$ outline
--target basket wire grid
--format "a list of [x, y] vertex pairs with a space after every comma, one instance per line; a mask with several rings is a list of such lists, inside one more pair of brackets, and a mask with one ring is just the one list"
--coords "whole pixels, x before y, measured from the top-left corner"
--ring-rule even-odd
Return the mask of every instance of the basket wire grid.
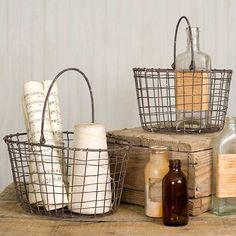
[[[223, 128], [228, 106], [228, 100], [229, 96], [232, 71], [230, 70], [212, 70], [208, 73], [210, 77], [209, 83], [204, 83], [204, 76], [205, 72], [195, 72], [201, 75], [200, 76], [198, 82], [193, 82], [188, 85], [181, 84], [179, 85], [176, 84], [176, 72], [172, 69], [157, 69], [133, 68], [134, 73], [136, 90], [140, 119], [142, 128], [148, 131], [155, 132], [167, 132], [165, 131], [195, 133], [206, 132], [215, 132], [220, 130]], [[181, 127], [177, 127], [177, 122], [176, 118], [177, 112], [182, 113], [183, 122], [186, 121], [187, 125]], [[209, 92], [194, 95], [196, 87], [200, 88], [202, 92], [202, 86], [209, 86]], [[191, 87], [191, 94], [185, 92], [187, 87]], [[179, 96], [175, 93], [178, 88], [182, 92]], [[209, 97], [209, 101], [202, 102], [204, 97]], [[206, 110], [201, 109], [205, 104], [209, 108]], [[191, 121], [187, 123], [188, 120], [184, 117], [188, 115]], [[203, 124], [207, 118], [207, 125], [203, 127]], [[193, 87], [193, 84], [199, 83], [197, 86]], [[186, 72], [182, 72], [184, 78]], [[178, 105], [182, 109], [178, 111]], [[195, 111], [192, 107], [198, 107]], [[197, 128], [195, 122], [197, 121], [198, 123]], [[207, 111], [207, 116], [203, 113]], [[196, 97], [196, 103], [194, 101]]]
[[[70, 70], [76, 71], [83, 75], [87, 82], [90, 92], [92, 112], [92, 122], [94, 122], [94, 112], [92, 91], [88, 80], [84, 74], [79, 70], [75, 68], [68, 68], [59, 73], [53, 81], [49, 89], [46, 97], [42, 116], [41, 135], [40, 142], [37, 144], [28, 142], [27, 133], [19, 133], [5, 136], [4, 140], [7, 144], [18, 204], [24, 209], [30, 213], [62, 218], [73, 217], [78, 217], [83, 218], [107, 215], [116, 211], [119, 205], [123, 188], [124, 179], [127, 167], [128, 157], [128, 152], [130, 147], [129, 143], [122, 140], [122, 145], [120, 145], [118, 140], [113, 140], [109, 137], [108, 149], [81, 149], [73, 148], [73, 132], [63, 132], [64, 147], [45, 144], [44, 131], [44, 119], [47, 101], [52, 87], [61, 74]], [[60, 173], [55, 173], [54, 168], [58, 163], [62, 167]], [[78, 161], [76, 158], [77, 154], [82, 152], [85, 159]], [[32, 180], [32, 175], [35, 175], [40, 181], [34, 184]], [[62, 186], [53, 181], [58, 178], [63, 180]], [[83, 179], [82, 183], [78, 183], [74, 180], [79, 177]], [[37, 169], [34, 173], [29, 169], [34, 165]], [[95, 167], [96, 173], [90, 173], [88, 170]], [[95, 159], [88, 158], [92, 153], [96, 155]], [[77, 168], [83, 169], [82, 173], [75, 172]], [[47, 182], [48, 178], [52, 179], [52, 185]], [[35, 199], [33, 205], [30, 201], [30, 197]], [[47, 170], [49, 164], [51, 167], [51, 171]], [[58, 204], [57, 200], [58, 196], [61, 200]], [[93, 181], [86, 181], [91, 177]], [[57, 190], [62, 188], [62, 192]], [[107, 158], [104, 158], [104, 153]]]
[[133, 69], [135, 81], [136, 92], [140, 119], [142, 128], [148, 131], [155, 132], [169, 132], [188, 133], [215, 132], [223, 129], [228, 106], [229, 93], [232, 74], [232, 70], [225, 70], [213, 69], [210, 71], [195, 70], [195, 64], [191, 30], [189, 30], [191, 46], [191, 61], [188, 71], [175, 71], [176, 57], [176, 44], [178, 28], [181, 20], [186, 19], [189, 29], [192, 28], [187, 18], [184, 16], [179, 19], [176, 27], [174, 43], [174, 62], [171, 69], [137, 68]]

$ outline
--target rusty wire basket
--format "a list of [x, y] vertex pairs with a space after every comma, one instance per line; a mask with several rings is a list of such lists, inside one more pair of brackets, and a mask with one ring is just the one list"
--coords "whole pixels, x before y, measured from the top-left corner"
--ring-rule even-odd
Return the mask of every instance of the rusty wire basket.
[[[212, 70], [208, 73], [210, 80], [203, 86], [209, 86], [210, 90], [204, 94], [199, 95], [198, 91], [194, 96], [194, 89], [202, 89], [204, 81], [204, 75], [207, 72], [196, 72], [199, 80], [190, 84], [192, 95], [188, 94], [184, 94], [184, 83], [176, 84], [176, 72], [171, 69], [156, 69], [137, 68], [133, 69], [134, 73], [137, 96], [141, 125], [143, 129], [153, 132], [171, 132], [188, 133], [215, 132], [223, 129], [228, 106], [229, 93], [230, 89], [230, 84], [232, 72], [231, 70]], [[184, 78], [189, 79], [189, 73], [182, 72]], [[177, 89], [181, 91], [179, 96], [176, 91]], [[177, 121], [177, 114], [182, 119]], [[209, 97], [205, 102], [201, 101], [205, 98]], [[193, 83], [195, 84], [195, 88], [191, 88]], [[182, 125], [178, 126], [178, 121]]]
[[[124, 179], [127, 167], [128, 153], [130, 147], [129, 143], [123, 141], [121, 146], [117, 140], [112, 141], [109, 137], [108, 149], [104, 150], [100, 149], [81, 149], [73, 148], [73, 132], [63, 132], [64, 146], [55, 146], [45, 144], [44, 133], [44, 123], [46, 107], [49, 95], [53, 85], [62, 73], [70, 70], [75, 71], [80, 73], [86, 81], [89, 88], [91, 101], [92, 113], [92, 124], [94, 121], [94, 107], [92, 91], [88, 80], [84, 73], [75, 68], [68, 68], [59, 73], [53, 81], [49, 89], [45, 100], [42, 114], [41, 135], [40, 142], [37, 144], [29, 142], [27, 133], [19, 133], [5, 136], [4, 139], [8, 147], [11, 166], [18, 204], [24, 209], [30, 213], [62, 218], [73, 217], [78, 217], [83, 220], [89, 217], [102, 216], [110, 214], [116, 211], [119, 205], [123, 188]], [[76, 159], [77, 155], [81, 155], [85, 158], [81, 160]], [[57, 172], [58, 165], [60, 165], [61, 171]], [[83, 170], [80, 174], [76, 169]], [[88, 158], [92, 155], [94, 159]], [[96, 171], [91, 172], [91, 169]]]
[[174, 45], [174, 58], [173, 69], [133, 68], [139, 112], [139, 114], [142, 128], [148, 131], [155, 132], [161, 132], [196, 133], [202, 133], [215, 132], [223, 129], [228, 106], [232, 70], [224, 70], [214, 69], [210, 71], [203, 71], [195, 70], [194, 52], [193, 51], [192, 36], [190, 32], [191, 50], [191, 62], [188, 71], [175, 71], [176, 51], [176, 41], [179, 24], [182, 19], [186, 20], [190, 29], [191, 27], [186, 17], [181, 17], [176, 27]]

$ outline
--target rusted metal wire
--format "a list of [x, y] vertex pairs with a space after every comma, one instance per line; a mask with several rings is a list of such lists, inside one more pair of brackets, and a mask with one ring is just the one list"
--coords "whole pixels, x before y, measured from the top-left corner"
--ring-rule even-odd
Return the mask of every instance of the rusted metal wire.
[[[232, 70], [220, 70], [214, 69], [209, 72], [201, 71], [193, 71], [191, 75], [191, 82], [189, 83], [189, 72], [182, 71], [181, 74], [182, 83], [177, 83], [176, 75], [177, 75], [175, 71], [170, 69], [136, 68], [133, 69], [134, 74], [139, 113], [142, 128], [148, 131], [155, 132], [171, 132], [188, 133], [215, 132], [220, 130], [223, 128], [228, 106]], [[182, 119], [183, 125], [178, 127], [177, 124], [177, 115], [178, 111]]]
[[[78, 149], [72, 148], [73, 144], [73, 132], [63, 132], [64, 140], [64, 147], [61, 147], [49, 145], [28, 143], [27, 133], [21, 133], [5, 136], [4, 139], [8, 147], [9, 155], [16, 192], [17, 200], [20, 206], [25, 210], [30, 213], [63, 218], [73, 217], [80, 218], [94, 217], [99, 216], [108, 215], [116, 211], [120, 203], [124, 180], [127, 167], [128, 158], [129, 144], [125, 145], [123, 141], [121, 146], [118, 141], [108, 141], [108, 150], [92, 149]], [[105, 198], [103, 208], [96, 214], [95, 204], [98, 199], [96, 198], [92, 200], [84, 199], [83, 198], [84, 193], [82, 188], [81, 192], [72, 193], [71, 198], [74, 199], [72, 194], [82, 194], [81, 200], [75, 200], [68, 204], [62, 203], [65, 207], [58, 209], [56, 203], [53, 204], [55, 209], [50, 211], [46, 210], [46, 203], [42, 202], [37, 202], [33, 204], [30, 204], [29, 197], [30, 194], [37, 198], [35, 195], [43, 197], [43, 195], [53, 196], [59, 192], [49, 192], [45, 187], [48, 183], [37, 183], [38, 187], [37, 190], [29, 190], [30, 178], [31, 173], [29, 169], [29, 165], [44, 166], [57, 164], [53, 160], [58, 159], [57, 155], [50, 155], [51, 162], [45, 162], [41, 149], [46, 147], [49, 148], [53, 154], [63, 152], [64, 156], [63, 160], [65, 167], [61, 174], [56, 173], [64, 179], [71, 179], [70, 183], [67, 181], [67, 189], [79, 187], [72, 181], [76, 178], [84, 174], [75, 174], [74, 170], [80, 166], [88, 168], [94, 165], [94, 162], [92, 163], [87, 160], [84, 162], [76, 162], [74, 159], [77, 152], [83, 152], [86, 157], [92, 152], [97, 154], [98, 159], [97, 163], [103, 162], [102, 153], [108, 153], [108, 163], [102, 165], [102, 168], [106, 168], [109, 176], [104, 183], [105, 186], [111, 184], [111, 189], [97, 190], [96, 195], [97, 197], [99, 193], [105, 196], [111, 196]], [[73, 213], [68, 207], [69, 204], [74, 204], [82, 205], [89, 202], [93, 205], [85, 210], [94, 210], [94, 214]], [[99, 166], [96, 173], [89, 175], [90, 179], [94, 177], [99, 178], [103, 175], [99, 173]], [[46, 172], [38, 170], [37, 175], [39, 179], [46, 174]], [[68, 196], [70, 191], [62, 193], [62, 195]], [[38, 156], [34, 159], [30, 158], [31, 155]], [[84, 183], [84, 187], [89, 186], [89, 184]], [[53, 178], [54, 173], [51, 173], [51, 177]], [[107, 194], [110, 190], [111, 195]], [[108, 206], [106, 202], [110, 202]], [[81, 208], [81, 212], [83, 212], [83, 208]]]

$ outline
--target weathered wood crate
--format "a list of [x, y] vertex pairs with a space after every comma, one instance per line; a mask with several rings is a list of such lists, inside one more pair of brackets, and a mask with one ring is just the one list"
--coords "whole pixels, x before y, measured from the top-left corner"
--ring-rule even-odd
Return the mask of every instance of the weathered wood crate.
[[107, 135], [118, 140], [123, 139], [130, 141], [133, 145], [129, 155], [129, 159], [127, 173], [125, 179], [124, 188], [122, 198], [123, 202], [131, 203], [140, 205], [144, 205], [144, 167], [149, 159], [148, 147], [154, 145], [159, 145], [168, 146], [170, 151], [170, 158], [177, 159], [181, 159], [183, 172], [187, 175], [188, 181], [189, 205], [189, 213], [192, 215], [198, 215], [208, 210], [209, 210], [211, 202], [211, 188], [212, 166], [212, 140], [216, 137], [217, 133], [211, 134], [198, 134], [192, 135], [153, 133], [145, 131], [140, 128], [134, 128], [130, 129], [127, 129], [112, 131]]

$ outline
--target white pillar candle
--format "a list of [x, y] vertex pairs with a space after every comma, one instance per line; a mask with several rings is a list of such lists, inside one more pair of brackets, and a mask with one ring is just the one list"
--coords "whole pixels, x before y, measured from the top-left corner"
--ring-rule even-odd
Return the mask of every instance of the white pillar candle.
[[[98, 214], [110, 211], [112, 199], [110, 169], [108, 155], [107, 151], [100, 152], [98, 151], [76, 151], [72, 161], [69, 179], [70, 191], [69, 202], [68, 206], [71, 210], [73, 212], [84, 214]], [[77, 124], [74, 129], [74, 147], [80, 149], [107, 149], [107, 142], [105, 128], [102, 124]]]

